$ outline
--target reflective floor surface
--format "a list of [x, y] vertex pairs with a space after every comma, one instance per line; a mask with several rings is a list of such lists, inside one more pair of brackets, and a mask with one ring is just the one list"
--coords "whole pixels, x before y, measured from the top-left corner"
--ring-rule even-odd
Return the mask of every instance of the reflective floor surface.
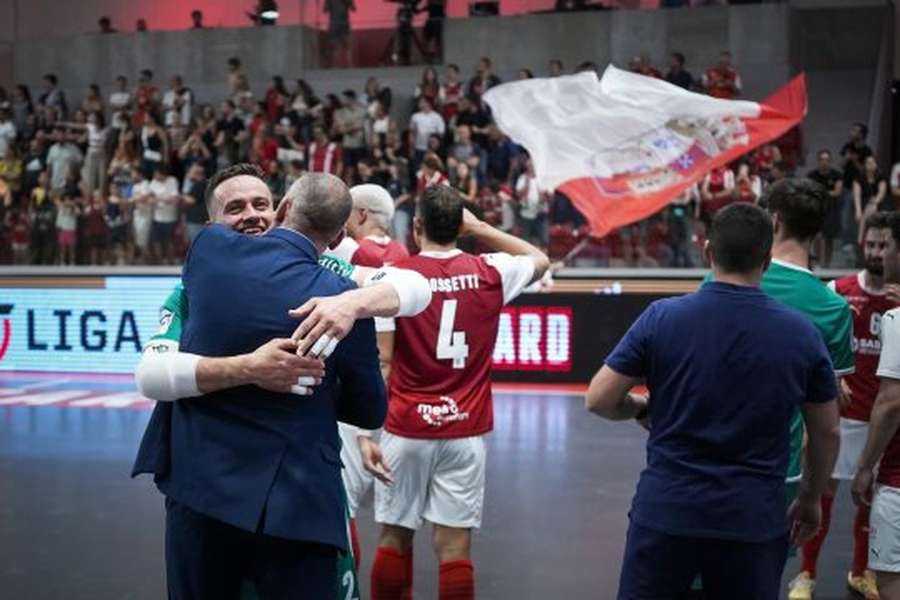
[[[165, 598], [162, 498], [148, 479], [132, 480], [127, 476], [149, 414], [150, 403], [136, 394], [130, 378], [115, 376], [13, 374], [0, 372], [0, 598], [28, 600], [157, 600]], [[632, 423], [609, 423], [585, 413], [581, 397], [569, 390], [501, 385], [495, 393], [495, 430], [488, 438], [488, 463], [484, 523], [474, 540], [477, 596], [482, 599], [614, 599], [629, 505], [644, 458], [645, 432]], [[833, 519], [833, 529], [822, 552], [817, 600], [848, 599], [844, 584], [851, 553], [852, 508], [846, 488], [841, 490]], [[429, 545], [430, 531], [424, 530], [416, 537], [415, 598], [436, 598], [437, 567]], [[359, 517], [363, 557], [362, 580], [364, 595], [376, 536], [370, 501]], [[786, 567], [786, 580], [797, 569], [795, 558]]]

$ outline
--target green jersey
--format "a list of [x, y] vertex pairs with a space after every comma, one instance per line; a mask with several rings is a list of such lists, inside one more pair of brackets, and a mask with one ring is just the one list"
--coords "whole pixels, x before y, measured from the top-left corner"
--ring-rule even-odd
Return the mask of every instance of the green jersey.
[[[855, 367], [855, 360], [852, 348], [853, 321], [849, 305], [844, 298], [829, 288], [808, 269], [774, 259], [763, 277], [761, 287], [769, 296], [807, 315], [821, 334], [828, 350], [836, 375], [840, 376], [852, 373]], [[787, 481], [792, 482], [800, 479], [802, 471], [801, 459], [804, 430], [802, 416], [798, 409], [793, 418], [791, 425], [791, 450]], [[708, 274], [705, 281], [712, 280]]]
[[[160, 328], [148, 342], [147, 347], [159, 352], [178, 351], [183, 324], [188, 315], [187, 297], [184, 292], [183, 285], [179, 282], [163, 304], [160, 311]], [[357, 600], [361, 597], [353, 555], [352, 551], [338, 554], [337, 565], [337, 600]], [[319, 258], [319, 265], [344, 277], [351, 277], [355, 269], [352, 264], [332, 256], [323, 256]], [[256, 600], [257, 596], [255, 588], [251, 583], [245, 581], [241, 595], [241, 600]], [[349, 538], [349, 512], [348, 514], [348, 540]]]

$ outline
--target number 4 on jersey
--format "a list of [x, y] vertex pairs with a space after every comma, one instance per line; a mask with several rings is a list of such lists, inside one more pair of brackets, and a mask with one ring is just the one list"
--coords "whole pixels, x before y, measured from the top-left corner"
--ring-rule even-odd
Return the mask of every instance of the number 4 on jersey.
[[465, 331], [453, 331], [458, 300], [445, 300], [442, 304], [440, 325], [437, 342], [436, 356], [439, 360], [452, 359], [454, 369], [463, 369], [470, 349], [466, 343]]

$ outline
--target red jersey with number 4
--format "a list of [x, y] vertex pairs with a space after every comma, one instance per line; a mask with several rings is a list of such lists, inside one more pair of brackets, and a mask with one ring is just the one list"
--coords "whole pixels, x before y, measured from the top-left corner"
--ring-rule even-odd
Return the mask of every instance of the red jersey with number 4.
[[359, 241], [358, 246], [350, 261], [353, 265], [378, 268], [387, 265], [392, 265], [409, 257], [409, 253], [405, 247], [397, 241], [385, 238], [366, 238]]
[[515, 257], [505, 254], [473, 255], [457, 251], [437, 253], [425, 252], [398, 263], [396, 267], [417, 271], [429, 281], [433, 293], [430, 305], [418, 316], [396, 319], [396, 334], [389, 386], [389, 407], [385, 430], [404, 437], [437, 439], [467, 437], [492, 431], [493, 421], [490, 373], [500, 314], [504, 304], [514, 298], [530, 282], [534, 272], [533, 260], [526, 257]]
[[881, 322], [884, 313], [895, 307], [883, 294], [866, 289], [864, 282], [864, 272], [837, 280], [833, 284], [834, 290], [848, 301], [853, 317], [853, 336], [852, 345], [855, 355], [855, 372], [844, 377], [852, 394], [849, 406], [840, 413], [843, 418], [868, 422], [879, 387], [879, 380], [876, 374], [881, 352], [881, 342], [880, 338]]

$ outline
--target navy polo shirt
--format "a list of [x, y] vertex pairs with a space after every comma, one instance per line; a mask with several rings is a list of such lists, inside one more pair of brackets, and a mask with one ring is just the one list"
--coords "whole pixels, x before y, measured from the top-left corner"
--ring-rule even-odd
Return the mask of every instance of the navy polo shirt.
[[794, 411], [804, 402], [820, 403], [834, 400], [838, 395], [831, 361], [821, 336], [806, 316], [773, 300], [757, 288], [710, 282], [690, 295], [656, 301], [641, 314], [605, 362], [616, 373], [645, 379], [650, 395], [651, 430], [647, 447], [647, 466], [641, 474], [630, 517], [639, 525], [671, 535], [753, 542], [772, 540], [787, 533], [785, 479], [789, 456], [789, 428]]

